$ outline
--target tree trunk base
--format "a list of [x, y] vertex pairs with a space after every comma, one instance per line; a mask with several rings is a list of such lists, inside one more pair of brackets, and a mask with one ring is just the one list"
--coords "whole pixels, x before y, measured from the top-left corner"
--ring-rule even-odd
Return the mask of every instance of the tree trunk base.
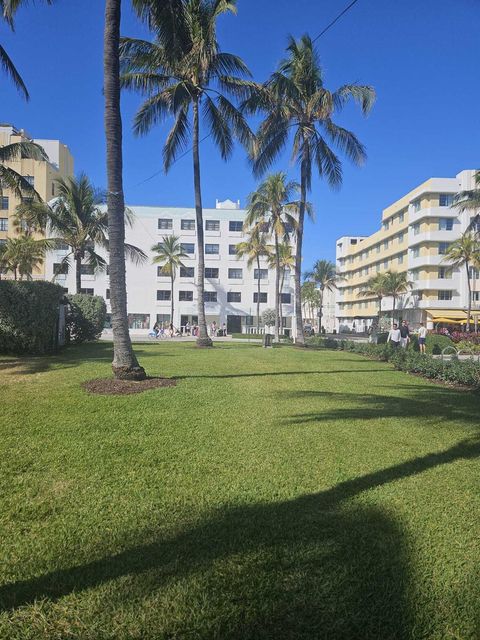
[[210, 337], [198, 337], [196, 341], [196, 346], [201, 348], [212, 347], [213, 343]]
[[147, 377], [146, 373], [143, 367], [139, 366], [135, 367], [130, 367], [124, 366], [116, 367], [112, 365], [112, 368], [115, 379], [119, 380], [140, 381], [145, 380]]

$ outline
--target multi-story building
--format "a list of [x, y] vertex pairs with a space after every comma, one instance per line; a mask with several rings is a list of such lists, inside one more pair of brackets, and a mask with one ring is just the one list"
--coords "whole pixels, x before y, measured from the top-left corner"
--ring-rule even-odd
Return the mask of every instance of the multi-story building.
[[[408, 278], [412, 283], [411, 291], [397, 300], [396, 315], [397, 320], [406, 319], [414, 326], [424, 321], [429, 329], [442, 319], [460, 322], [466, 319], [466, 311], [468, 304], [468, 283], [465, 269], [454, 269], [445, 260], [445, 254], [450, 243], [459, 237], [467, 228], [473, 216], [472, 212], [461, 212], [453, 205], [454, 195], [460, 191], [474, 189], [474, 170], [464, 170], [454, 178], [431, 178], [414, 189], [383, 211], [381, 229], [370, 236], [341, 237], [337, 241], [336, 251], [337, 267], [341, 280], [338, 287], [336, 313], [338, 330], [365, 331], [378, 317], [378, 303], [376, 299], [362, 295], [362, 289], [370, 277], [388, 270], [408, 273]], [[480, 298], [478, 270], [473, 269], [470, 276], [473, 286], [472, 300], [474, 311], [478, 314]], [[382, 311], [391, 315], [394, 300], [385, 297], [382, 301]]]
[[[171, 299], [172, 295], [170, 277], [162, 274], [162, 267], [152, 264], [153, 252], [152, 247], [168, 235], [177, 235], [187, 256], [177, 274], [174, 286], [174, 326], [179, 327], [197, 323], [197, 293], [196, 289], [197, 255], [195, 210], [191, 208], [128, 206], [134, 215], [134, 224], [126, 229], [126, 242], [142, 249], [148, 254], [148, 261], [142, 266], [127, 262], [126, 271], [129, 325], [133, 332], [144, 333], [157, 322], [170, 322]], [[228, 200], [216, 203], [216, 209], [204, 209], [205, 257], [205, 303], [207, 324], [215, 321], [219, 327], [226, 323], [229, 332], [254, 332], [256, 325], [257, 297], [257, 284], [260, 279], [260, 311], [274, 307], [275, 287], [274, 270], [269, 268], [265, 258], [260, 260], [260, 269], [248, 267], [246, 258], [237, 258], [236, 245], [244, 239], [243, 224], [246, 212], [240, 209], [238, 204]], [[108, 273], [94, 273], [86, 263], [82, 276], [82, 292], [103, 296], [110, 312]], [[282, 309], [284, 333], [289, 334], [292, 330], [294, 307], [294, 275], [287, 272], [282, 293]], [[52, 279], [55, 268], [67, 251], [49, 252], [47, 259], [47, 277]], [[57, 276], [57, 281], [71, 293], [75, 291], [75, 273], [71, 267], [67, 274]]]
[[[48, 161], [41, 161], [18, 157], [4, 164], [26, 178], [45, 202], [55, 196], [55, 178], [73, 176], [73, 159], [67, 146], [57, 140], [33, 139], [23, 130], [18, 130], [10, 124], [2, 124], [0, 128], [0, 147], [19, 142], [34, 142], [42, 146], [48, 156]], [[13, 225], [13, 217], [19, 201], [16, 195], [4, 187], [0, 200], [0, 243], [5, 242], [7, 238], [17, 235]], [[44, 268], [42, 264], [33, 274], [33, 278], [44, 278]]]

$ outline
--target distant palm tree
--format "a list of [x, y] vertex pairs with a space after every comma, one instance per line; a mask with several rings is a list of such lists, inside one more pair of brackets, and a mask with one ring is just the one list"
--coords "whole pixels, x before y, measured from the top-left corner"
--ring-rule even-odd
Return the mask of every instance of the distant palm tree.
[[[259, 273], [260, 271], [260, 258], [262, 257], [269, 256], [270, 252], [266, 240], [265, 234], [261, 232], [258, 227], [255, 227], [248, 232], [247, 239], [241, 242], [236, 245], [236, 253], [237, 259], [243, 257], [247, 257], [247, 265], [250, 269], [255, 262]], [[259, 332], [260, 326], [260, 276], [257, 280], [257, 333]]]
[[121, 50], [123, 65], [122, 85], [126, 88], [138, 91], [147, 97], [135, 116], [134, 130], [135, 134], [146, 134], [155, 126], [170, 117], [174, 117], [174, 124], [168, 136], [163, 151], [164, 167], [167, 172], [180, 154], [192, 143], [198, 261], [197, 288], [199, 335], [197, 339], [197, 346], [211, 346], [212, 342], [208, 335], [205, 316], [204, 293], [204, 244], [203, 211], [200, 168], [200, 110], [224, 161], [232, 155], [234, 136], [247, 146], [251, 143], [252, 135], [243, 115], [226, 96], [242, 96], [253, 83], [245, 80], [251, 73], [239, 57], [220, 51], [216, 33], [216, 23], [221, 14], [236, 11], [236, 0], [186, 0], [182, 3], [173, 2], [173, 17], [164, 27], [165, 8], [162, 12], [160, 4], [168, 8], [172, 3], [141, 3], [140, 15], [147, 20], [156, 37], [155, 42], [123, 38]]
[[161, 242], [154, 245], [151, 250], [157, 254], [151, 262], [162, 266], [162, 274], [170, 276], [171, 282], [171, 324], [174, 320], [174, 285], [177, 269], [185, 265], [181, 261], [189, 256], [184, 252], [178, 236], [172, 235], [163, 237]]
[[475, 232], [478, 238], [480, 236], [480, 169], [475, 174], [475, 188], [471, 190], [465, 190], [458, 193], [454, 199], [454, 205], [461, 211], [471, 211], [475, 214], [471, 220], [467, 230]]
[[[294, 270], [295, 258], [292, 252], [292, 245], [287, 241], [280, 244], [278, 253], [279, 257], [279, 263], [281, 276], [280, 281], [280, 302], [279, 307], [280, 323], [280, 327], [283, 327], [283, 318], [282, 295], [286, 272], [288, 270]], [[276, 268], [276, 254], [273, 247], [268, 258], [269, 268]]]
[[[110, 245], [108, 237], [108, 213], [97, 204], [95, 191], [88, 178], [83, 174], [76, 178], [71, 177], [55, 179], [57, 197], [49, 204], [36, 201], [28, 201], [19, 205], [16, 210], [16, 224], [44, 233], [48, 230], [55, 237], [49, 238], [51, 245], [67, 244], [70, 250], [60, 263], [56, 276], [68, 269], [71, 257], [75, 261], [76, 293], [80, 293], [81, 287], [82, 266], [85, 259], [94, 272], [105, 269], [107, 264], [104, 258], [95, 251], [96, 245], [109, 251]], [[147, 256], [142, 250], [124, 242], [124, 254], [138, 264], [144, 262]], [[124, 215], [130, 220], [129, 214], [125, 211]]]
[[336, 288], [339, 277], [337, 273], [335, 264], [327, 260], [322, 259], [316, 261], [313, 266], [313, 269], [305, 274], [306, 279], [314, 282], [319, 292], [319, 301], [320, 299], [318, 318], [318, 333], [321, 333], [322, 321], [322, 315], [323, 299], [325, 290], [331, 291]]
[[300, 200], [296, 247], [295, 282], [296, 308], [296, 342], [304, 345], [301, 296], [301, 275], [304, 220], [307, 209], [307, 193], [310, 189], [314, 170], [333, 187], [338, 187], [342, 181], [341, 161], [328, 144], [333, 144], [358, 166], [366, 160], [366, 150], [353, 133], [333, 122], [333, 117], [351, 98], [360, 104], [364, 114], [368, 113], [374, 101], [375, 93], [371, 87], [354, 84], [344, 85], [334, 92], [325, 89], [322, 68], [312, 40], [307, 34], [298, 40], [290, 37], [287, 49], [287, 57], [264, 85], [262, 90], [253, 92], [243, 105], [246, 111], [252, 113], [264, 112], [266, 116], [260, 126], [252, 153], [253, 167], [256, 175], [262, 175], [279, 155], [293, 135], [292, 158], [300, 164]]
[[16, 142], [0, 147], [0, 197], [3, 193], [3, 189], [10, 189], [17, 198], [22, 199], [26, 197], [32, 199], [39, 201], [40, 197], [32, 185], [27, 181], [25, 177], [7, 165], [7, 163], [24, 159], [31, 159], [41, 161], [47, 161], [48, 157], [42, 147], [35, 143], [28, 141], [24, 142]]
[[406, 272], [400, 272], [388, 271], [381, 275], [383, 275], [385, 295], [392, 297], [393, 301], [392, 312], [392, 322], [393, 324], [396, 307], [397, 297], [406, 293], [412, 288], [413, 284], [408, 278]]
[[[4, 48], [0, 44], [0, 64], [7, 76], [9, 76], [14, 85], [27, 101], [29, 98], [28, 90], [21, 76]], [[28, 4], [28, 0], [0, 0], [0, 15], [13, 30], [13, 19], [14, 15], [20, 6]], [[54, 0], [44, 0], [50, 5]]]
[[383, 273], [378, 273], [375, 275], [368, 279], [360, 289], [358, 294], [362, 297], [375, 297], [378, 301], [378, 327], [380, 328], [382, 305], [382, 301], [385, 296], [388, 295], [386, 291], [385, 274]]
[[34, 239], [31, 234], [26, 233], [14, 238], [8, 238], [5, 243], [0, 246], [0, 270], [10, 271], [14, 275], [14, 280], [26, 278], [28, 280], [32, 279], [32, 273], [37, 266], [43, 261], [46, 251], [52, 247], [50, 241], [43, 239]]
[[443, 260], [450, 263], [453, 267], [460, 268], [465, 267], [467, 276], [468, 292], [468, 302], [467, 325], [466, 330], [470, 331], [471, 310], [472, 300], [472, 291], [470, 275], [470, 270], [471, 266], [480, 267], [480, 243], [472, 232], [466, 231], [460, 238], [451, 243], [445, 255]]
[[281, 274], [279, 246], [282, 241], [286, 241], [297, 225], [294, 215], [298, 210], [298, 203], [292, 200], [294, 193], [298, 191], [299, 185], [293, 181], [287, 182], [286, 172], [280, 172], [269, 175], [260, 185], [257, 190], [249, 195], [247, 205], [247, 214], [245, 220], [245, 228], [256, 227], [261, 231], [272, 235], [274, 240], [275, 274], [275, 314], [274, 337], [275, 341], [279, 341], [280, 321], [280, 282]]
[[314, 318], [318, 313], [320, 302], [320, 294], [314, 282], [307, 280], [302, 285], [302, 300], [304, 319], [314, 322]]

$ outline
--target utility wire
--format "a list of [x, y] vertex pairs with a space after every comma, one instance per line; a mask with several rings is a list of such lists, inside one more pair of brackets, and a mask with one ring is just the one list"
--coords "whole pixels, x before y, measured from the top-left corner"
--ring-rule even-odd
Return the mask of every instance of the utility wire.
[[[336, 22], [342, 18], [359, 0], [354, 0], [342, 10], [312, 41], [315, 42], [323, 36], [330, 28], [334, 26]], [[163, 169], [160, 169], [149, 177], [135, 184], [133, 188], [135, 188], [151, 180], [163, 172]], [[171, 164], [171, 167], [192, 151], [193, 147], [188, 149], [183, 153], [176, 158]], [[199, 140], [199, 145], [205, 140], [209, 138], [213, 134], [209, 133]]]

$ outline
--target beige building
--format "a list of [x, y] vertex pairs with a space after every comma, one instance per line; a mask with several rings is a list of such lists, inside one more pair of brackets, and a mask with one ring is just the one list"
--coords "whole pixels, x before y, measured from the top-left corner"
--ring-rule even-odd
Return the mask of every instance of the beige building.
[[[72, 176], [74, 168], [73, 163], [73, 158], [67, 146], [58, 140], [33, 139], [23, 130], [17, 130], [14, 126], [3, 123], [0, 127], [0, 147], [14, 143], [32, 141], [42, 146], [48, 156], [49, 161], [38, 161], [30, 159], [19, 158], [5, 164], [29, 180], [44, 202], [55, 196], [55, 179], [61, 177]], [[13, 217], [19, 200], [10, 190], [4, 189], [0, 201], [0, 243], [5, 242], [7, 238], [17, 235], [13, 225]], [[39, 278], [44, 277], [44, 268], [42, 265], [33, 276]]]
[[[460, 212], [453, 204], [454, 195], [460, 191], [474, 189], [474, 170], [464, 170], [453, 178], [431, 178], [414, 189], [383, 211], [381, 229], [370, 236], [343, 237], [337, 240], [336, 253], [338, 273], [342, 278], [338, 288], [336, 310], [337, 330], [342, 331], [363, 331], [369, 328], [378, 316], [378, 300], [361, 295], [362, 288], [371, 276], [388, 270], [408, 273], [408, 278], [413, 284], [411, 291], [397, 300], [396, 320], [407, 319], [414, 327], [424, 321], [430, 329], [443, 320], [451, 320], [459, 323], [466, 318], [466, 311], [468, 304], [468, 287], [465, 269], [452, 269], [445, 260], [445, 254], [449, 244], [460, 236], [467, 228], [473, 216], [472, 212]], [[472, 269], [471, 278], [473, 287], [472, 300], [474, 315], [479, 313], [480, 308], [478, 271]], [[387, 298], [382, 301], [382, 312], [390, 316], [393, 306], [393, 299]]]

